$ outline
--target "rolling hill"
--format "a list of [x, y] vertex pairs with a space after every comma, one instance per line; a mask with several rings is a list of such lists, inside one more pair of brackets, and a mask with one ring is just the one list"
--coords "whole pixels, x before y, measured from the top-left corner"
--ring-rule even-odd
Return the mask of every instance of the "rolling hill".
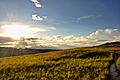
[[[0, 79], [3, 80], [42, 80], [110, 80], [109, 71], [110, 63], [112, 60], [112, 53], [116, 52], [114, 51], [119, 51], [120, 53], [120, 48], [118, 47], [112, 46], [114, 47], [100, 47], [101, 46], [97, 47], [79, 48], [65, 50], [50, 52], [43, 53], [39, 54], [26, 55], [22, 56], [18, 56], [2, 58], [0, 60]], [[109, 43], [113, 45], [115, 43]], [[106, 46], [109, 46], [109, 44], [106, 44]]]
[[113, 42], [109, 43], [107, 43], [97, 46], [100, 47], [120, 47], [120, 42]]

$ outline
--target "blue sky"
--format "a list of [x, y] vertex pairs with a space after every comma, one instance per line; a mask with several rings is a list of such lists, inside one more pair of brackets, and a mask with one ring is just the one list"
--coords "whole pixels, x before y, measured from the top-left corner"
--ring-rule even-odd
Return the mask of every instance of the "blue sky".
[[[1, 0], [0, 3], [0, 46], [7, 47], [8, 47], [8, 43], [10, 47], [16, 47], [17, 43], [13, 40], [13, 42], [7, 38], [6, 40], [6, 37], [13, 37], [13, 39], [17, 39], [21, 37], [29, 38], [30, 37], [40, 37], [35, 40], [36, 42], [37, 43], [32, 43], [32, 42], [26, 39], [26, 43], [30, 45], [27, 45], [32, 48], [57, 48], [65, 49], [79, 47], [94, 46], [109, 42], [111, 42], [120, 41], [120, 0]], [[24, 46], [28, 47], [25, 45], [24, 45]]]
[[[44, 7], [42, 8], [36, 8], [34, 4], [31, 0], [1, 0], [0, 3], [0, 23], [3, 24], [3, 22], [16, 22], [25, 23], [33, 26], [34, 28], [34, 25], [43, 25], [52, 26], [56, 28], [56, 30], [49, 32], [41, 32], [38, 34], [47, 36], [52, 35], [60, 35], [64, 36], [69, 35], [87, 35], [99, 29], [112, 28], [114, 28], [119, 29], [120, 25], [120, 5], [120, 0], [40, 0], [40, 1]], [[48, 18], [42, 21], [36, 21], [32, 20], [31, 16], [34, 12], [35, 13], [39, 15], [46, 15]]]

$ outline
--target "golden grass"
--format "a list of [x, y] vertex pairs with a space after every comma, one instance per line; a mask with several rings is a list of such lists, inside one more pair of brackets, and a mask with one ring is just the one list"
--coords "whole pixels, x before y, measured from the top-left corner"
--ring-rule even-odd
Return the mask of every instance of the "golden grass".
[[[95, 48], [79, 48], [66, 50], [60, 51], [51, 52], [40, 54], [28, 55], [12, 57], [1, 58], [0, 61], [0, 79], [3, 80], [10, 80], [8, 79], [15, 80], [29, 80], [27, 79], [34, 80], [64, 80], [62, 79], [68, 80], [72, 79], [83, 80], [97, 80], [106, 79], [106, 75], [109, 74], [109, 63], [112, 59], [112, 57], [111, 53], [115, 52], [116, 51], [120, 51], [120, 48], [98, 48], [93, 47]], [[94, 54], [94, 56], [89, 55], [90, 54]], [[86, 58], [86, 56], [87, 54], [88, 56], [88, 58]]]

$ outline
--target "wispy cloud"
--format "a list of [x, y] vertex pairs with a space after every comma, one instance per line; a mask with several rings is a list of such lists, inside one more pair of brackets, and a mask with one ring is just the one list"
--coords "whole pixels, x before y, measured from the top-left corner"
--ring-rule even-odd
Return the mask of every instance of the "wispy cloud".
[[82, 16], [77, 18], [76, 21], [79, 22], [79, 21], [88, 19], [92, 19], [102, 16], [100, 15], [85, 15], [87, 16]]
[[3, 33], [3, 30], [1, 26], [3, 25], [0, 25], [0, 33]]
[[33, 20], [37, 20], [42, 21], [48, 17], [46, 16], [40, 16], [36, 14], [33, 14], [32, 17]]
[[47, 25], [34, 25], [30, 27], [34, 28], [36, 28], [34, 27], [41, 29], [40, 33], [41, 32], [47, 32], [51, 31], [56, 30], [56, 27]]

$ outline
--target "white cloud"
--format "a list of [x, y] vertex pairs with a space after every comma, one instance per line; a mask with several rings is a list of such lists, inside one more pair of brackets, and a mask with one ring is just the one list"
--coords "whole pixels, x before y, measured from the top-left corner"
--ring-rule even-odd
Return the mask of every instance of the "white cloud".
[[118, 30], [119, 29], [101, 29], [97, 30], [97, 31], [92, 33], [88, 36], [87, 37], [91, 39], [102, 40], [115, 40], [115, 36], [119, 36], [120, 34]]
[[31, 0], [35, 5], [36, 7], [41, 8], [43, 7], [41, 3], [39, 2], [41, 1], [35, 0]]
[[33, 14], [32, 17], [33, 20], [37, 20], [42, 21], [48, 17], [46, 16], [40, 16], [36, 14]]
[[37, 3], [35, 3], [35, 6], [38, 7], [42, 8], [43, 6], [41, 4]]
[[37, 0], [30, 0], [35, 3], [41, 3]]

